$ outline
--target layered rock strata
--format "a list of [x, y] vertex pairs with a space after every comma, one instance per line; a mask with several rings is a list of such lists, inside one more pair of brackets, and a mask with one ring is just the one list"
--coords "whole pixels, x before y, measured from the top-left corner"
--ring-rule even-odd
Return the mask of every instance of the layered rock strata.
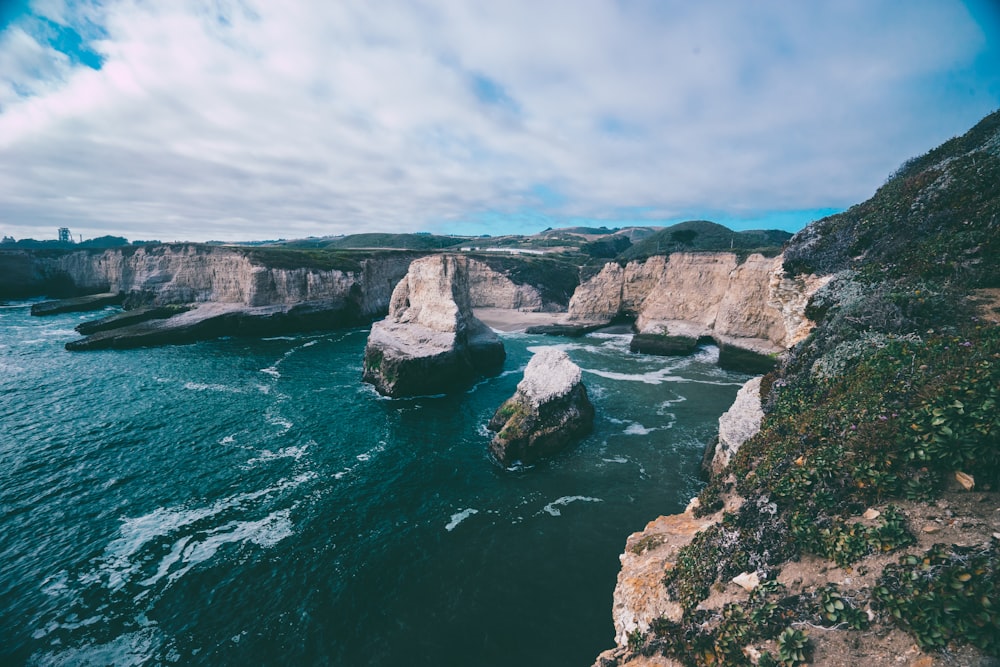
[[466, 258], [452, 255], [429, 256], [415, 261], [393, 292], [387, 317], [373, 325], [365, 351], [363, 377], [382, 394], [395, 397], [443, 393], [466, 387], [477, 375], [493, 373], [501, 368], [505, 357], [504, 348], [496, 334], [473, 315], [469, 291], [469, 262]]
[[[216, 335], [268, 332], [365, 323], [386, 314], [392, 292], [413, 259], [427, 254], [407, 251], [375, 253], [368, 257], [334, 255], [316, 262], [298, 251], [278, 249], [252, 249], [186, 244], [167, 244], [102, 250], [83, 250], [59, 253], [0, 251], [0, 297], [21, 298], [46, 294], [62, 298], [99, 293], [120, 294], [127, 310], [150, 307], [212, 305], [188, 309], [187, 317], [174, 319], [180, 312], [154, 311], [154, 316], [111, 319], [98, 328], [118, 331], [74, 342], [73, 349], [155, 344]], [[492, 308], [530, 312], [565, 310], [566, 305], [545, 300], [542, 286], [517, 282], [516, 270], [495, 270], [484, 262], [469, 259], [469, 301], [473, 308]], [[37, 307], [36, 311], [82, 310], [81, 302], [66, 301]]]
[[593, 427], [594, 410], [582, 381], [582, 371], [564, 352], [555, 348], [544, 348], [533, 356], [526, 368], [515, 394], [501, 405], [489, 423], [488, 428], [496, 433], [490, 444], [490, 451], [506, 467], [518, 461], [528, 464], [556, 453], [589, 434]]
[[[393, 287], [404, 276], [414, 253], [396, 253], [358, 260], [342, 260], [339, 268], [286, 266], [297, 257], [293, 253], [263, 258], [241, 249], [182, 244], [76, 252], [53, 256], [33, 256], [33, 284], [23, 286], [37, 291], [57, 286], [64, 294], [105, 292], [124, 304], [133, 316], [113, 316], [80, 330], [87, 337], [67, 344], [69, 350], [116, 348], [186, 342], [223, 335], [244, 334], [257, 335], [362, 324], [386, 312]], [[36, 306], [39, 314], [46, 310], [80, 310], [95, 302], [91, 298]]]
[[668, 257], [656, 256], [642, 262], [630, 262], [624, 266], [610, 262], [599, 273], [580, 285], [569, 304], [569, 321], [607, 323], [624, 316], [634, 317], [639, 334], [679, 337], [696, 340], [708, 336], [720, 343], [765, 354], [773, 354], [787, 349], [807, 336], [812, 324], [804, 314], [809, 297], [828, 281], [828, 277], [785, 275], [782, 255], [771, 259], [754, 253], [741, 262], [734, 252], [674, 253]]

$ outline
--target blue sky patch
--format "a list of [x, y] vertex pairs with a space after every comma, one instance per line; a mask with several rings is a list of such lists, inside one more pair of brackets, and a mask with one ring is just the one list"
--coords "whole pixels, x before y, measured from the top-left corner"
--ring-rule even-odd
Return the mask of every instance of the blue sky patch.
[[95, 69], [100, 69], [103, 64], [102, 56], [88, 47], [80, 34], [74, 28], [61, 25], [43, 17], [38, 17], [44, 24], [47, 32], [49, 45], [68, 56], [73, 64], [80, 64]]
[[485, 75], [478, 73], [471, 74], [470, 83], [472, 90], [476, 97], [480, 102], [489, 106], [493, 106], [514, 112], [519, 112], [519, 106], [516, 102], [507, 92], [503, 86], [496, 81]]

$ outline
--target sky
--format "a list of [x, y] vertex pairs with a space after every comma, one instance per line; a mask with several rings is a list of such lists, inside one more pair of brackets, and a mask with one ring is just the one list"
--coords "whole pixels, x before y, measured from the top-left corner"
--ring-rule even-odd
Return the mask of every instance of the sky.
[[109, 234], [136, 240], [260, 240], [382, 231], [463, 234], [535, 233], [548, 227], [662, 225], [688, 219], [709, 219], [737, 229], [780, 228], [795, 231], [808, 222], [866, 200], [902, 162], [964, 132], [1000, 105], [1000, 10], [995, 0], [759, 0], [281, 0], [0, 0], [0, 235], [52, 239], [63, 225], [86, 238]]

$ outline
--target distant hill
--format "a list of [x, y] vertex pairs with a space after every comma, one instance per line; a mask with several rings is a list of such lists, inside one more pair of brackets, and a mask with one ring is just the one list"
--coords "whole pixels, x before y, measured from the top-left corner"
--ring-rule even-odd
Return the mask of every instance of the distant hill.
[[467, 241], [467, 237], [445, 236], [417, 233], [361, 233], [337, 237], [312, 238], [283, 242], [282, 246], [288, 248], [345, 249], [366, 249], [373, 248], [417, 250], [431, 250], [452, 247]]
[[618, 257], [623, 260], [643, 259], [655, 255], [662, 255], [674, 252], [735, 250], [742, 253], [757, 252], [770, 256], [780, 253], [782, 246], [792, 237], [791, 233], [779, 230], [764, 230], [734, 231], [722, 225], [708, 221], [698, 220], [679, 223], [662, 229], [633, 244]]

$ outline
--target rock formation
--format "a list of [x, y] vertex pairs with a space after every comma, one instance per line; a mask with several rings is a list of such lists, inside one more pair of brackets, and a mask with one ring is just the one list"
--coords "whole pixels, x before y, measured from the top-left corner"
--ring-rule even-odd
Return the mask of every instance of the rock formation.
[[[117, 348], [183, 342], [231, 334], [263, 334], [351, 325], [367, 322], [385, 312], [394, 286], [405, 274], [414, 253], [394, 253], [356, 260], [345, 258], [328, 267], [293, 266], [298, 257], [293, 251], [271, 256], [244, 249], [186, 244], [174, 244], [93, 251], [84, 250], [49, 256], [5, 253], [0, 259], [0, 269], [10, 263], [25, 280], [19, 289], [37, 294], [55, 290], [61, 295], [104, 293], [122, 296], [127, 310], [140, 310], [134, 317], [112, 316], [99, 324], [88, 323], [87, 337], [67, 344], [67, 349]], [[79, 304], [71, 300], [37, 307], [38, 312], [82, 309], [94, 299], [83, 299]], [[31, 271], [24, 268], [24, 257], [31, 259]]]
[[728, 465], [731, 458], [738, 450], [741, 445], [758, 432], [764, 415], [761, 405], [760, 394], [761, 377], [755, 377], [741, 387], [732, 406], [719, 418], [719, 435], [711, 465], [711, 474], [718, 474]]
[[582, 381], [582, 371], [564, 352], [555, 348], [545, 348], [534, 355], [527, 366], [515, 394], [501, 405], [489, 423], [488, 428], [496, 433], [490, 444], [491, 451], [505, 467], [516, 461], [530, 463], [555, 453], [583, 437], [592, 430], [594, 411]]
[[[71, 348], [123, 347], [185, 341], [207, 336], [264, 333], [363, 324], [386, 314], [393, 289], [406, 273], [410, 262], [426, 253], [406, 251], [371, 253], [368, 257], [354, 253], [329, 253], [319, 259], [293, 249], [210, 246], [187, 243], [48, 253], [0, 250], [0, 298], [23, 298], [42, 295], [63, 298], [106, 293], [124, 301], [125, 310], [185, 306], [180, 311], [147, 310], [135, 318], [114, 318], [97, 328], [109, 332], [74, 342]], [[561, 289], [571, 276], [564, 263], [529, 262], [508, 258], [489, 258], [496, 268], [484, 261], [467, 259], [469, 301], [472, 308], [492, 308], [536, 312], [565, 311], [569, 296], [544, 284], [551, 278]], [[39, 305], [37, 313], [83, 309], [82, 301]], [[189, 312], [184, 318], [175, 317], [184, 310]]]
[[535, 312], [546, 310], [546, 305], [538, 288], [532, 285], [515, 283], [509, 277], [478, 260], [468, 259], [470, 304], [472, 308], [495, 308]]
[[659, 517], [648, 524], [643, 530], [628, 536], [625, 550], [619, 557], [621, 564], [613, 597], [613, 619], [615, 631], [615, 642], [621, 647], [628, 646], [628, 635], [633, 632], [648, 633], [653, 621], [661, 617], [677, 622], [683, 613], [680, 603], [672, 598], [663, 583], [664, 573], [673, 567], [680, 549], [692, 541], [695, 535], [718, 521], [718, 514], [700, 519], [695, 517], [691, 507], [683, 513]]
[[447, 392], [468, 385], [478, 374], [487, 374], [499, 370], [505, 357], [503, 346], [496, 334], [472, 314], [469, 292], [469, 263], [466, 258], [452, 255], [438, 255], [415, 260], [394, 290], [386, 319], [374, 324], [365, 351], [363, 380], [373, 384], [380, 393], [396, 397]]
[[657, 349], [656, 335], [694, 341], [709, 335], [720, 344], [767, 354], [784, 351], [807, 336], [812, 324], [804, 314], [809, 297], [827, 281], [830, 277], [789, 276], [784, 273], [782, 255], [771, 259], [753, 253], [741, 263], [736, 254], [728, 252], [708, 253], [673, 253], [669, 257], [655, 256], [643, 262], [630, 262], [624, 267], [610, 262], [595, 276], [580, 285], [569, 304], [569, 321], [606, 323], [623, 316], [635, 316], [637, 332], [645, 336], [637, 345], [638, 349]]

